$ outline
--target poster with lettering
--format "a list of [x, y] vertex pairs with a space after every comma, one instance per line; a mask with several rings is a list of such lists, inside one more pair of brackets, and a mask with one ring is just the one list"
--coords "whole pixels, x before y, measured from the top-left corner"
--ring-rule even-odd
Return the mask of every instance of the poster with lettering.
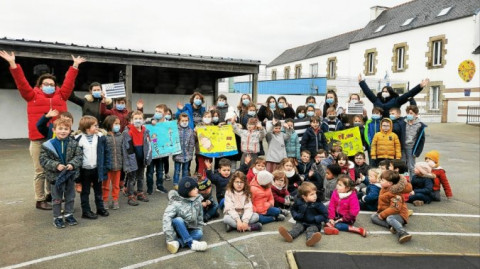
[[173, 121], [167, 121], [158, 123], [154, 125], [146, 124], [145, 127], [149, 130], [149, 134], [151, 139], [152, 154], [152, 158], [155, 159], [167, 156], [181, 153], [181, 149], [178, 130], [177, 121], [175, 120]]
[[222, 126], [197, 126], [197, 136], [201, 155], [212, 158], [216, 158], [221, 157], [234, 155], [238, 153], [237, 148], [235, 137], [232, 126], [230, 125], [224, 125]]
[[359, 152], [363, 152], [363, 147], [359, 129], [359, 127], [356, 127], [348, 129], [334, 132], [328, 132], [324, 134], [327, 140], [328, 148], [331, 149], [335, 145], [341, 146], [344, 152], [349, 156], [353, 156]]

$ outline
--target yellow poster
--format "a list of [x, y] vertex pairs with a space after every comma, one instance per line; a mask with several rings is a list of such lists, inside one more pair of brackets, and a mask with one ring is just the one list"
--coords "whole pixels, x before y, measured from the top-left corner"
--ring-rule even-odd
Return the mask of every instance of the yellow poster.
[[197, 134], [200, 152], [201, 155], [212, 158], [217, 157], [229, 156], [234, 155], [238, 153], [237, 148], [235, 137], [232, 126], [230, 125], [225, 125], [221, 126], [196, 126]]
[[359, 127], [352, 128], [340, 131], [330, 132], [325, 133], [329, 150], [332, 146], [337, 145], [342, 147], [343, 152], [349, 156], [353, 156], [359, 152], [363, 152], [363, 147], [359, 129]]

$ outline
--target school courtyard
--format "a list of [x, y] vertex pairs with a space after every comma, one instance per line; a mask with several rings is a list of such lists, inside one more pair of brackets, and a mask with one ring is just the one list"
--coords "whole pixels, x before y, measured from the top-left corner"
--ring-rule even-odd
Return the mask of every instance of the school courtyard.
[[[162, 216], [167, 203], [167, 195], [156, 192], [150, 197], [150, 202], [134, 207], [127, 205], [127, 197], [121, 197], [120, 210], [110, 210], [110, 216], [93, 220], [81, 219], [80, 200], [78, 194], [75, 201], [75, 212], [79, 225], [58, 230], [52, 224], [52, 212], [35, 209], [33, 195], [33, 168], [28, 149], [29, 140], [0, 140], [0, 228], [0, 268], [182, 268], [288, 268], [286, 254], [287, 250], [300, 250], [342, 252], [348, 251], [382, 253], [390, 252], [401, 253], [427, 253], [480, 254], [480, 127], [463, 124], [430, 124], [426, 132], [427, 138], [423, 153], [434, 149], [440, 152], [440, 164], [446, 171], [455, 196], [447, 202], [442, 189], [443, 201], [420, 207], [408, 206], [415, 211], [406, 228], [413, 236], [411, 241], [401, 245], [390, 232], [370, 222], [370, 212], [361, 212], [356, 224], [366, 228], [369, 233], [366, 239], [356, 234], [342, 233], [337, 236], [323, 236], [321, 241], [313, 248], [306, 247], [304, 234], [292, 243], [286, 243], [277, 231], [280, 224], [289, 228], [293, 225], [287, 221], [264, 225], [263, 231], [248, 233], [226, 232], [220, 219], [212, 221], [204, 228], [204, 238], [210, 245], [205, 253], [197, 253], [184, 249], [173, 255], [168, 252], [165, 246], [165, 238], [162, 232]], [[317, 268], [321, 268], [322, 261], [318, 259]], [[165, 186], [171, 190], [171, 180]], [[480, 264], [471, 264], [478, 268]]]

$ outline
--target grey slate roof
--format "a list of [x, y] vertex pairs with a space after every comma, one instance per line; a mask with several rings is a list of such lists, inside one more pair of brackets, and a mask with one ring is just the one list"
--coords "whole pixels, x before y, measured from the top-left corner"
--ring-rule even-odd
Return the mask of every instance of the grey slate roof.
[[348, 49], [351, 41], [359, 32], [361, 30], [357, 30], [349, 32], [343, 34], [309, 44], [286, 50], [279, 56], [272, 61], [266, 66], [274, 66], [319, 56]]
[[[352, 43], [387, 35], [422, 27], [462, 18], [470, 16], [476, 13], [480, 7], [480, 0], [416, 0], [396, 6], [384, 11], [374, 20], [369, 22], [358, 34], [352, 41]], [[453, 8], [444, 16], [437, 17], [441, 10], [450, 6]], [[408, 26], [401, 26], [408, 18], [415, 18]], [[385, 25], [384, 29], [375, 34], [375, 30], [382, 25]]]

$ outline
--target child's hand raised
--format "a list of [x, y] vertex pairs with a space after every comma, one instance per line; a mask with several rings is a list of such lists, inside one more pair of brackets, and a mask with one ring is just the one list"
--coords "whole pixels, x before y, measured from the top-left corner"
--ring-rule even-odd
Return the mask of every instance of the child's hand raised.
[[182, 110], [184, 106], [180, 101], [178, 103], [177, 101], [177, 106], [178, 110]]
[[290, 129], [289, 125], [286, 123], [284, 123], [283, 126], [285, 130], [286, 130]]
[[309, 177], [312, 177], [314, 173], [313, 169], [312, 171], [311, 169], [308, 174]]
[[59, 112], [58, 110], [54, 109], [50, 109], [48, 113], [46, 115], [47, 118], [52, 118], [58, 116]]
[[204, 161], [204, 162], [207, 169], [207, 170], [211, 170], [212, 166], [211, 161], [207, 159]]
[[143, 99], [139, 99], [136, 104], [138, 110], [144, 109], [143, 108], [144, 104]]

